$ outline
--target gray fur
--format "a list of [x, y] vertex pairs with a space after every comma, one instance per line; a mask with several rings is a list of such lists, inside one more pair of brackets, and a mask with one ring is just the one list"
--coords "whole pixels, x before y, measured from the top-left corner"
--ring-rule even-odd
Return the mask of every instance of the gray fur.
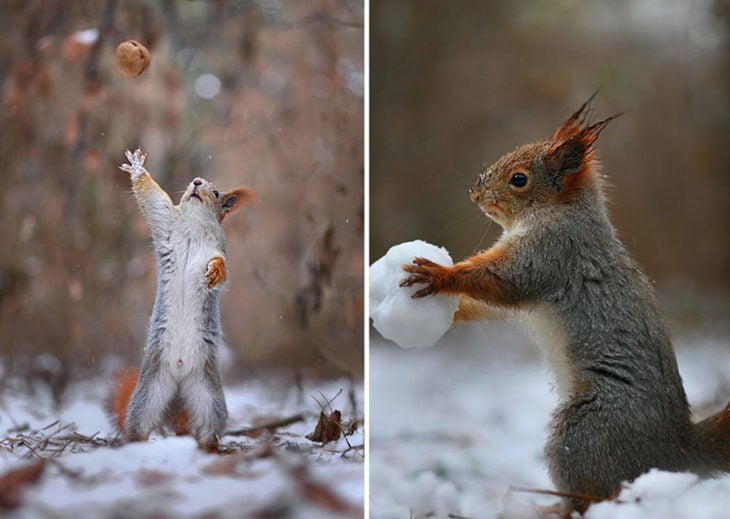
[[[649, 283], [617, 239], [602, 206], [596, 204], [591, 193], [586, 190], [570, 205], [551, 208], [535, 218], [540, 220], [516, 245], [514, 260], [495, 273], [511, 281], [529, 306], [549, 305], [566, 336], [567, 364], [573, 368], [571, 390], [555, 413], [546, 452], [549, 470], [557, 487], [563, 491], [601, 496], [614, 496], [623, 481], [631, 481], [652, 467], [668, 470], [686, 470], [689, 466], [688, 453], [691, 441], [689, 408], [666, 327]], [[573, 506], [583, 510], [585, 504], [575, 500]]]

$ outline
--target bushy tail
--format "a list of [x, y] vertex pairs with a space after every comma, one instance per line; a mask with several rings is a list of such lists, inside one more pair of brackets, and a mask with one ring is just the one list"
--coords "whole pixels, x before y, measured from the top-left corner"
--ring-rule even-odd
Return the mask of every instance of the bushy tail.
[[693, 471], [706, 476], [714, 476], [724, 472], [730, 474], [730, 403], [728, 403], [724, 410], [694, 425], [694, 450], [696, 467], [692, 467]]
[[113, 426], [122, 434], [127, 435], [126, 424], [126, 415], [129, 402], [136, 385], [139, 374], [139, 369], [135, 367], [131, 367], [121, 369], [115, 372], [113, 376], [111, 391], [106, 403], [106, 413]]
[[[128, 432], [126, 426], [126, 417], [128, 406], [139, 376], [139, 367], [128, 367], [116, 371], [113, 376], [111, 391], [106, 403], [106, 412], [112, 425], [124, 436], [128, 437]], [[188, 411], [180, 407], [172, 406], [165, 417], [161, 417], [160, 421], [165, 423], [175, 434], [180, 435], [191, 434]]]

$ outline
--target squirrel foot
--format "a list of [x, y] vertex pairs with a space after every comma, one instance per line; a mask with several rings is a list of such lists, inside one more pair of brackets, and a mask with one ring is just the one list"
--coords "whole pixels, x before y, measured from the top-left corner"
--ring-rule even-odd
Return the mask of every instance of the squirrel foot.
[[222, 444], [219, 436], [215, 435], [212, 439], [198, 439], [198, 446], [202, 451], [207, 452], [213, 454], [217, 454], [224, 453], [225, 449]]
[[216, 256], [209, 261], [206, 273], [206, 280], [207, 286], [210, 290], [226, 279], [225, 261], [223, 257], [219, 256]]
[[148, 155], [144, 153], [138, 147], [133, 153], [126, 149], [125, 155], [129, 163], [130, 164], [123, 164], [118, 168], [130, 174], [132, 178], [137, 178], [148, 172], [144, 168]]
[[439, 292], [439, 288], [437, 284], [437, 279], [440, 272], [444, 267], [427, 259], [418, 257], [414, 259], [412, 264], [403, 265], [403, 270], [411, 274], [400, 282], [399, 287], [409, 287], [415, 284], [425, 284], [426, 287], [415, 292], [412, 296], [413, 299], [424, 297], [428, 295], [434, 295]]

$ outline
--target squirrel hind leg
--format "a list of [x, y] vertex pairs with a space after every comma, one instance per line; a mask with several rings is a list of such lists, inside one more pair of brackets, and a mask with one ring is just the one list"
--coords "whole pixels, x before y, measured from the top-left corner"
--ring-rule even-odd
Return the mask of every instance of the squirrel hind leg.
[[188, 378], [182, 382], [180, 390], [183, 404], [189, 415], [189, 428], [197, 440], [200, 447], [204, 450], [212, 451], [218, 448], [220, 441], [220, 437], [223, 433], [227, 423], [228, 414], [219, 374], [215, 373], [211, 374], [204, 371], [203, 375]]
[[160, 371], [146, 371], [143, 368], [136, 387], [129, 401], [126, 416], [126, 436], [131, 441], [145, 441], [153, 431], [158, 429], [164, 423], [170, 402], [174, 399], [177, 389], [175, 381], [168, 377], [161, 376]]

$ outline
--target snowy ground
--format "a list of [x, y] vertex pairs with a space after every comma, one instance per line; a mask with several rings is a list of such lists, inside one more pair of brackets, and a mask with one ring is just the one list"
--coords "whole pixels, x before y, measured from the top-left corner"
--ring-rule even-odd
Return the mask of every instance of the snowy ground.
[[[18, 518], [47, 518], [204, 517], [208, 518], [271, 517], [310, 518], [361, 517], [363, 504], [363, 384], [346, 381], [304, 383], [300, 391], [282, 383], [252, 381], [240, 386], [226, 388], [231, 430], [303, 414], [303, 420], [245, 436], [225, 436], [222, 441], [232, 451], [227, 454], [203, 454], [191, 437], [153, 437], [150, 441], [110, 446], [113, 436], [101, 406], [107, 387], [98, 380], [78, 384], [70, 390], [66, 404], [55, 412], [49, 398], [41, 392], [33, 398], [11, 388], [0, 395], [0, 507], [20, 498], [20, 506], [13, 512], [0, 508], [0, 516]], [[323, 403], [337, 395], [330, 407], [342, 411], [342, 422], [359, 421], [356, 433], [324, 445], [304, 438], [314, 430]], [[41, 470], [37, 481], [16, 469]], [[48, 458], [41, 469], [38, 458]]]
[[[553, 505], [557, 498], [510, 490], [515, 487], [553, 489], [544, 465], [542, 450], [546, 437], [546, 428], [557, 399], [537, 348], [517, 327], [504, 323], [483, 323], [451, 329], [434, 348], [404, 350], [379, 338], [374, 331], [370, 349], [370, 450], [369, 457], [370, 491], [370, 516], [374, 519], [400, 519], [412, 517], [465, 517], [470, 519], [534, 517], [534, 504]], [[603, 503], [590, 508], [588, 518], [727, 518], [730, 508], [730, 476], [698, 483], [693, 475], [656, 472], [642, 477], [621, 496], [623, 504]], [[699, 417], [719, 411], [720, 401], [730, 400], [730, 342], [679, 340], [677, 346], [679, 362], [688, 396]]]

